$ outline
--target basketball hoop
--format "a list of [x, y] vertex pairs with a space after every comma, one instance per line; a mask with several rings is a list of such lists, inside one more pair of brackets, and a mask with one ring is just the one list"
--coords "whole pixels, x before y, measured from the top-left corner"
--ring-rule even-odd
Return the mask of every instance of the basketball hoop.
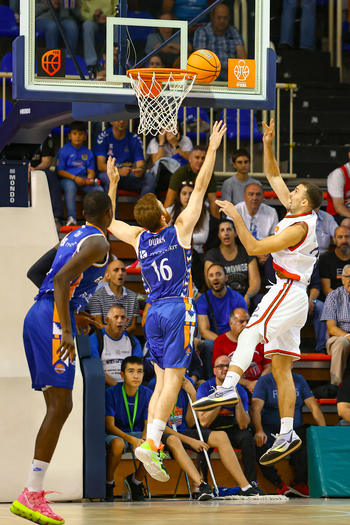
[[159, 133], [163, 134], [168, 131], [177, 136], [178, 130], [177, 125], [178, 111], [184, 98], [185, 98], [191, 89], [197, 74], [188, 70], [176, 69], [162, 69], [164, 68], [152, 69], [142, 68], [140, 69], [131, 69], [127, 71], [127, 75], [130, 79], [133, 88], [136, 94], [140, 111], [140, 123], [138, 129], [138, 133], [149, 133], [156, 137]]

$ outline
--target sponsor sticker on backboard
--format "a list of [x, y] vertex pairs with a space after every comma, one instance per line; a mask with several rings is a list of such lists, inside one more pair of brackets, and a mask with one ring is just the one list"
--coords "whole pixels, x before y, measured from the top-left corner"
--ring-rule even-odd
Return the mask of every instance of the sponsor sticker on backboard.
[[61, 49], [53, 49], [49, 50], [47, 49], [39, 48], [37, 51], [37, 73], [39, 77], [65, 77], [65, 51]]
[[255, 89], [255, 60], [247, 59], [228, 59], [228, 87], [236, 88]]

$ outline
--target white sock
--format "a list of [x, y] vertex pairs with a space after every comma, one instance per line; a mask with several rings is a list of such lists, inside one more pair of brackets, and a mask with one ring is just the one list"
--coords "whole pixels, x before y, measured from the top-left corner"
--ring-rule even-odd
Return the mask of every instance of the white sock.
[[132, 476], [132, 482], [136, 484], [137, 485], [141, 484], [143, 482], [141, 481], [136, 480], [135, 476], [135, 472]]
[[34, 459], [27, 482], [26, 487], [29, 492], [39, 492], [43, 489], [43, 485], [46, 472], [49, 466], [49, 463]]
[[285, 434], [289, 432], [294, 429], [293, 428], [294, 418], [290, 417], [281, 418], [280, 434]]
[[237, 373], [228, 371], [226, 375], [225, 379], [222, 386], [224, 388], [228, 388], [235, 387], [241, 378], [241, 376]]
[[249, 483], [249, 485], [245, 487], [241, 487], [242, 492], [243, 491], [247, 491], [249, 488], [253, 488], [252, 487]]
[[147, 423], [146, 436], [146, 441], [150, 436], [151, 431], [152, 433], [153, 423]]
[[153, 419], [152, 426], [152, 427], [149, 433], [149, 439], [152, 439], [156, 447], [159, 448], [161, 438], [166, 426], [166, 423], [161, 420], [157, 419]]

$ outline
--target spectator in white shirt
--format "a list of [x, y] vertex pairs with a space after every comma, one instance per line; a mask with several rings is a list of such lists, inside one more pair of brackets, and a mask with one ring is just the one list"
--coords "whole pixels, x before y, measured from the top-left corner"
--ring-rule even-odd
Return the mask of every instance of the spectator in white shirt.
[[[329, 174], [327, 180], [327, 207], [326, 211], [333, 216], [338, 224], [343, 226], [350, 227], [350, 161], [342, 166], [336, 169]], [[350, 157], [350, 151], [349, 153], [349, 159]]]
[[[236, 209], [240, 213], [247, 228], [254, 237], [259, 240], [275, 234], [275, 228], [279, 221], [277, 213], [274, 208], [263, 203], [264, 197], [264, 193], [260, 184], [252, 183], [247, 185], [244, 191], [244, 200], [236, 205]], [[269, 255], [258, 256], [258, 261], [264, 263]]]
[[328, 252], [329, 245], [333, 244], [333, 239], [335, 235], [335, 231], [338, 226], [336, 221], [333, 216], [317, 207], [314, 211], [316, 212], [318, 216], [316, 226], [316, 234], [320, 256], [321, 255]]

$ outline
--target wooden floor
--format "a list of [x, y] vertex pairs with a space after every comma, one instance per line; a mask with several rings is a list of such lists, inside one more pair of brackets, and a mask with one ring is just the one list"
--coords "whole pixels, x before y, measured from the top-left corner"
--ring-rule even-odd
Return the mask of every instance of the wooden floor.
[[[206, 523], [212, 525], [231, 525], [235, 523], [242, 525], [305, 525], [345, 525], [350, 523], [350, 499], [334, 499], [330, 500], [297, 498], [286, 501], [266, 502], [251, 501], [247, 502], [227, 500], [200, 502], [181, 500], [155, 500], [144, 503], [130, 503], [126, 502], [106, 503], [62, 503], [53, 505], [54, 511], [66, 519], [66, 525], [109, 525], [122, 523], [140, 525], [162, 525], [166, 524], [199, 525]], [[10, 513], [8, 504], [0, 504], [0, 524], [13, 525], [26, 523]]]

